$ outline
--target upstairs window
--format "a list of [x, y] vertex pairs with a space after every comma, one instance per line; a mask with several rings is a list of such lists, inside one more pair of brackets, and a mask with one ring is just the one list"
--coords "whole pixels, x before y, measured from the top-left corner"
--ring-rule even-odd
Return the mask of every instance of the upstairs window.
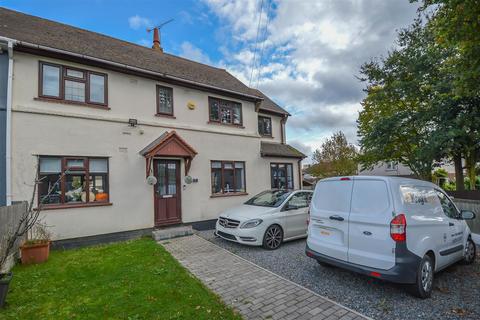
[[270, 117], [260, 116], [258, 118], [258, 131], [261, 136], [267, 136], [271, 137], [272, 135], [272, 122]]
[[243, 121], [242, 118], [242, 107], [240, 103], [232, 101], [209, 97], [209, 118], [210, 122], [213, 122], [230, 125], [242, 126]]
[[62, 101], [66, 101], [75, 103], [88, 105], [89, 104], [107, 107], [107, 75], [100, 73], [48, 63], [40, 62], [39, 97], [52, 98]]
[[173, 116], [173, 89], [169, 87], [166, 87], [157, 85], [157, 114], [160, 115], [169, 115]]
[[108, 167], [108, 158], [68, 157], [59, 157], [41, 156], [39, 164], [39, 177], [40, 181], [38, 189], [38, 202], [48, 207], [54, 206], [82, 205], [93, 205], [109, 202]]

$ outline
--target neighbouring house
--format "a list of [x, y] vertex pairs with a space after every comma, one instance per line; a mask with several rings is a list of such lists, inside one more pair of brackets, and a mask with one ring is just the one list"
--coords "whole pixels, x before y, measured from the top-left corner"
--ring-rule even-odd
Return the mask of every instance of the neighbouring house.
[[[402, 164], [395, 161], [390, 161], [386, 162], [382, 162], [375, 166], [369, 170], [362, 170], [361, 165], [358, 166], [358, 175], [367, 175], [388, 176], [415, 177], [415, 175], [411, 169], [407, 166]], [[447, 180], [451, 181], [455, 181], [455, 170], [454, 165], [447, 161], [442, 162], [440, 167], [434, 169], [442, 168], [447, 172], [448, 176]], [[434, 182], [440, 185], [441, 181], [438, 180]]]
[[[163, 52], [157, 37], [151, 49], [93, 32], [9, 10], [0, 8], [0, 40], [2, 47], [0, 62], [2, 141], [11, 141], [11, 148], [0, 144], [2, 158], [0, 175], [3, 187], [0, 192], [7, 202], [30, 199], [37, 170], [42, 180], [36, 199], [45, 203], [43, 214], [54, 235], [54, 240], [69, 239], [148, 229], [177, 224], [196, 223], [215, 219], [220, 211], [243, 202], [256, 193], [272, 188], [302, 188], [301, 160], [306, 156], [286, 143], [285, 125], [290, 114], [258, 90], [251, 89], [225, 70], [192, 61]], [[5, 97], [5, 87], [9, 90], [10, 104]], [[11, 158], [11, 168], [2, 160]], [[11, 111], [11, 120], [4, 116]], [[3, 131], [6, 126], [12, 134]]]
[[362, 170], [359, 164], [358, 169], [359, 175], [366, 175], [389, 176], [393, 176], [412, 177], [414, 176], [413, 172], [406, 166], [402, 164], [395, 161], [384, 162], [380, 163], [372, 168], [373, 169]]

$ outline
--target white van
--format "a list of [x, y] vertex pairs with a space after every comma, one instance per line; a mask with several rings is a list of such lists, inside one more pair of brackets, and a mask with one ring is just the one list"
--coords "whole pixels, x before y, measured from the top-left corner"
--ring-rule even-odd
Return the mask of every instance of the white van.
[[458, 261], [469, 264], [474, 262], [477, 248], [472, 240], [470, 229], [464, 220], [475, 218], [475, 213], [468, 211], [460, 211], [445, 193], [437, 186], [429, 182], [397, 177], [353, 176], [323, 179], [317, 183], [311, 203], [306, 252], [307, 256], [316, 259], [319, 263], [333, 265], [381, 279], [399, 283], [410, 284], [413, 293], [418, 297], [427, 298], [431, 295], [434, 273]]

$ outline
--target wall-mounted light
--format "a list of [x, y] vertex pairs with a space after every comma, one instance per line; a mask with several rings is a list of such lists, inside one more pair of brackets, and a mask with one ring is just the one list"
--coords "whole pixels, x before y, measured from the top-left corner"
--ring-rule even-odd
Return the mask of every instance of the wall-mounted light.
[[134, 127], [135, 127], [139, 124], [138, 123], [137, 119], [129, 119], [128, 122], [129, 126]]

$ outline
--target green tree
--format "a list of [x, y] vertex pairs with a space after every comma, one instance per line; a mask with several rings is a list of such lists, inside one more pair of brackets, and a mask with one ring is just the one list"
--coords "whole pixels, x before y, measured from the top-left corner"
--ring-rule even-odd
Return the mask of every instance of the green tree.
[[335, 133], [321, 145], [321, 148], [314, 151], [312, 158], [315, 164], [310, 167], [308, 172], [313, 175], [321, 178], [335, 176], [354, 175], [357, 171], [357, 150], [353, 144], [348, 143], [347, 139], [343, 132], [341, 131]]
[[438, 63], [448, 54], [445, 50], [431, 45], [434, 38], [418, 19], [411, 27], [400, 31], [398, 38], [398, 48], [390, 52], [387, 57], [366, 63], [361, 68], [362, 79], [367, 85], [366, 90], [367, 96], [362, 103], [363, 107], [357, 122], [361, 148], [360, 160], [364, 169], [370, 168], [382, 161], [397, 161], [409, 167], [415, 175], [426, 180], [431, 180], [431, 173], [436, 161], [441, 159], [445, 154], [444, 144], [434, 137], [439, 137], [438, 130], [438, 124], [433, 121], [432, 114], [432, 107], [435, 102], [437, 86], [433, 85], [442, 75], [441, 67]]

